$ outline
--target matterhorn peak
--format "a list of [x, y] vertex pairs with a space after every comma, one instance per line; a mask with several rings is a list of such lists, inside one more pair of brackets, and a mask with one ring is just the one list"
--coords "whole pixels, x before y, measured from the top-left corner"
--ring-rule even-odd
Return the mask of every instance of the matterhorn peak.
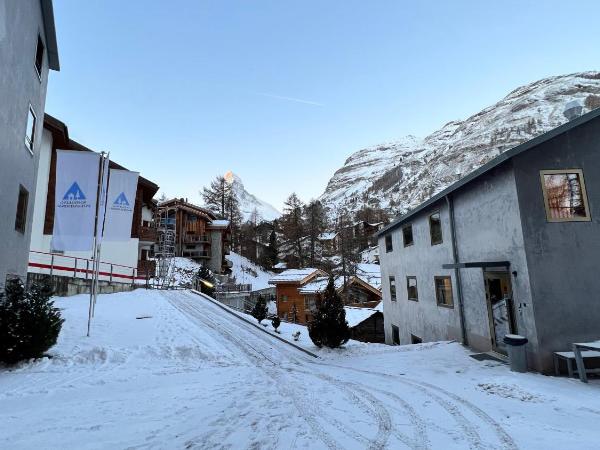
[[281, 214], [278, 210], [268, 203], [249, 193], [245, 188], [241, 178], [230, 170], [223, 175], [224, 179], [232, 188], [240, 204], [240, 209], [242, 213], [244, 220], [249, 220], [252, 215], [256, 210], [262, 219], [271, 221], [281, 216]]

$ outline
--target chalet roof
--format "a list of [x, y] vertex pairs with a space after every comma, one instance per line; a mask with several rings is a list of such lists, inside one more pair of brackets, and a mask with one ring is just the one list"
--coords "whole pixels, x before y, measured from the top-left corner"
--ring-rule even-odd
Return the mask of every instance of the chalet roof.
[[318, 235], [318, 240], [325, 241], [334, 239], [337, 235], [339, 233], [335, 232], [326, 232]]
[[[326, 288], [328, 284], [329, 278], [327, 275], [322, 277], [318, 277], [301, 287], [298, 291], [302, 294], [313, 294], [323, 292]], [[344, 284], [344, 278], [341, 276], [336, 276], [334, 279], [334, 285], [337, 290], [343, 288]]]
[[376, 236], [380, 237], [397, 228], [420, 212], [433, 205], [452, 193], [465, 186], [479, 177], [505, 162], [522, 153], [546, 142], [558, 136], [590, 121], [600, 116], [600, 108], [597, 108], [581, 116], [521, 144], [506, 151], [482, 166], [419, 205], [412, 210], [405, 214], [400, 216], [378, 232]]
[[325, 275], [325, 273], [319, 269], [313, 268], [303, 268], [301, 269], [289, 269], [282, 272], [269, 279], [269, 284], [291, 283], [294, 284], [303, 284], [311, 280], [314, 276]]
[[359, 263], [356, 267], [356, 276], [369, 284], [379, 290], [381, 289], [381, 270], [380, 265], [371, 263]]
[[191, 213], [200, 215], [208, 218], [208, 220], [213, 221], [217, 218], [214, 213], [208, 209], [193, 204], [186, 201], [182, 198], [174, 198], [161, 202], [157, 205], [162, 208], [163, 207], [171, 207], [184, 210]]
[[60, 69], [56, 33], [52, 0], [41, 0], [40, 2], [42, 13], [44, 29], [44, 33], [46, 40], [45, 44], [47, 53], [49, 68], [52, 70], [59, 71]]
[[375, 314], [382, 313], [381, 302], [374, 308], [366, 308], [346, 306], [344, 307], [346, 314], [346, 321], [348, 322], [348, 326], [351, 328], [356, 326], [363, 322]]

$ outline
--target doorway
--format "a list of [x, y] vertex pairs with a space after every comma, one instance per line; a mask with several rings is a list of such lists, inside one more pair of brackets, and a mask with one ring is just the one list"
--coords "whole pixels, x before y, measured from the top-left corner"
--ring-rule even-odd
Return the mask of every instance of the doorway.
[[484, 277], [486, 292], [486, 299], [488, 310], [492, 348], [496, 352], [506, 355], [507, 351], [503, 339], [506, 334], [513, 334], [517, 333], [513, 311], [513, 298], [511, 276], [508, 271], [484, 271]]

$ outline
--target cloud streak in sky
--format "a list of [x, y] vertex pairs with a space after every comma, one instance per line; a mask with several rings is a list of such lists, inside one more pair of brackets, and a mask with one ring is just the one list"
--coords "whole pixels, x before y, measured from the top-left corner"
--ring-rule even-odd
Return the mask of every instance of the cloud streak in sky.
[[319, 107], [326, 106], [322, 103], [293, 97], [283, 96], [261, 92], [254, 92], [253, 94], [257, 95], [276, 99], [286, 101], [304, 104], [316, 106], [321, 106]]

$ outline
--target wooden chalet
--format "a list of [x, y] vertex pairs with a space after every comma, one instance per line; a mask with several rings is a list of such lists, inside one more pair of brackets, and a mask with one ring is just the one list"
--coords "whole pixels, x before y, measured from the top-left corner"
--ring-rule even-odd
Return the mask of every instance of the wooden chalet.
[[297, 323], [307, 323], [310, 316], [305, 306], [304, 296], [299, 292], [301, 288], [315, 279], [319, 277], [325, 277], [327, 274], [319, 269], [311, 268], [305, 268], [301, 269], [288, 269], [276, 275], [269, 280], [269, 284], [274, 285], [276, 289], [277, 313], [281, 319]]

